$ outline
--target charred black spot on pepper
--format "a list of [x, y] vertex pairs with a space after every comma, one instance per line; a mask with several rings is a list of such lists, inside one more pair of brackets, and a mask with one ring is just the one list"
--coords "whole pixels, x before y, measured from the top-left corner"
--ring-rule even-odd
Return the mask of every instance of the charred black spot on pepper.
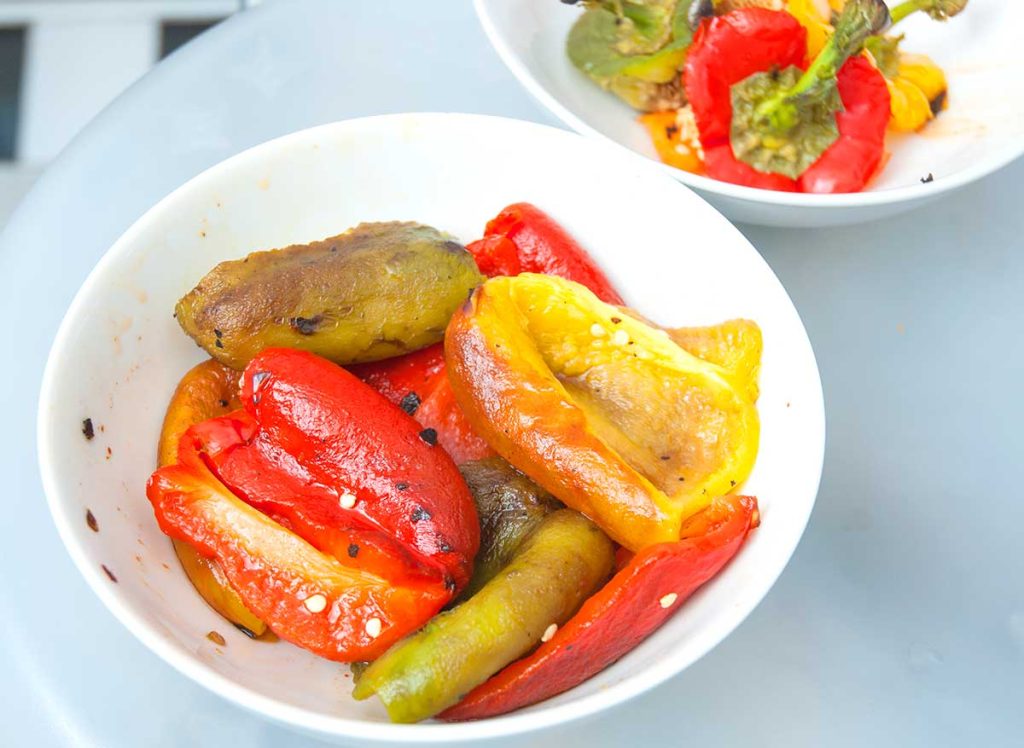
[[613, 324], [617, 324], [621, 323], [622, 319], [618, 317], [611, 317], [610, 320]]
[[678, 126], [674, 124], [665, 127], [665, 134], [667, 138], [671, 140], [673, 138], [678, 134], [679, 130]]
[[219, 338], [215, 340], [215, 347], [222, 349], [224, 347], [222, 342]]
[[353, 543], [348, 546], [347, 553], [350, 558], [357, 558], [359, 551], [359, 545]]
[[685, 481], [685, 477], [681, 476], [679, 476], [678, 479], [679, 482], [683, 482]]
[[663, 461], [667, 461], [671, 459], [671, 455], [661, 455], [660, 458]]
[[302, 335], [311, 335], [316, 332], [317, 328], [323, 320], [323, 315], [317, 315], [311, 318], [299, 317], [291, 318], [290, 323], [291, 327]]
[[422, 507], [418, 507], [411, 513], [411, 519], [413, 522], [417, 522], [431, 519], [432, 515], [428, 510]]
[[92, 440], [95, 434], [93, 424], [91, 418], [85, 418], [82, 422], [82, 432], [87, 440]]
[[110, 580], [114, 583], [118, 583], [118, 579], [110, 569], [106, 565], [100, 564], [102, 569]]
[[436, 446], [438, 437], [436, 429], [430, 428], [426, 428], [419, 433], [420, 438], [429, 445]]
[[220, 399], [219, 402], [220, 406], [225, 408], [228, 407], [229, 403], [228, 401], [224, 399]]
[[947, 91], [943, 90], [929, 102], [930, 109], [933, 115], [936, 116], [943, 110], [947, 97]]
[[222, 337], [222, 331], [216, 328], [215, 327], [213, 331], [214, 333], [216, 338], [218, 338], [218, 339]]
[[421, 404], [421, 400], [417, 393], [411, 391], [403, 397], [398, 406], [409, 415], [413, 416]]
[[565, 651], [569, 651], [573, 649], [573, 645], [572, 644], [568, 644], [564, 646]]
[[251, 639], [257, 639], [257, 635], [253, 631], [241, 624], [234, 623], [235, 628]]
[[920, 182], [924, 184], [930, 183], [934, 181], [934, 176], [932, 173], [928, 173], [926, 176], [920, 179]]
[[405, 482], [400, 482], [396, 484], [396, 489], [399, 491], [404, 491], [409, 488], [409, 484]]
[[735, 487], [736, 485], [736, 481], [734, 480], [730, 480], [730, 485], [731, 487]]
[[99, 531], [98, 523], [94, 515], [91, 510], [87, 509], [86, 514], [86, 523], [90, 530], [98, 533]]
[[442, 541], [439, 546], [440, 551], [444, 553], [451, 552], [452, 548], [447, 542]]

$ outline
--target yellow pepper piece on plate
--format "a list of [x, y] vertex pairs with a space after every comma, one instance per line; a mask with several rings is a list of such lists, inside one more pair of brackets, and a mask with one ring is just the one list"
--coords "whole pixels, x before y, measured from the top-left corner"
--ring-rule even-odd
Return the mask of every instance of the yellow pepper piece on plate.
[[823, 14], [815, 0], [787, 0], [786, 10], [807, 30], [808, 59], [815, 59], [834, 31], [827, 15]]
[[891, 79], [887, 79], [891, 98], [891, 114], [890, 127], [896, 131], [908, 132], [917, 131], [933, 118], [944, 108], [947, 88], [946, 78], [941, 68], [925, 55], [913, 54], [900, 54], [897, 75]]
[[566, 504], [590, 517], [616, 541], [634, 551], [653, 543], [678, 540], [681, 522], [746, 480], [755, 462], [759, 436], [758, 414], [747, 387], [737, 386], [734, 373], [685, 351], [667, 333], [602, 302], [583, 286], [552, 276], [523, 274], [489, 279], [454, 316], [444, 339], [449, 372], [456, 398], [474, 427], [500, 455]]

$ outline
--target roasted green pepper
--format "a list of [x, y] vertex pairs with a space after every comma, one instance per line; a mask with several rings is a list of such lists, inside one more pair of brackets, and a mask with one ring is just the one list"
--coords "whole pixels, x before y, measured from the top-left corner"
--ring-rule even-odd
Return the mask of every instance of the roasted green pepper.
[[456, 703], [458, 699], [498, 670], [524, 654], [571, 617], [581, 604], [609, 577], [613, 561], [613, 544], [597, 526], [576, 512], [565, 509], [549, 514], [526, 540], [512, 561], [474, 596], [460, 606], [435, 618], [417, 633], [394, 645], [362, 674], [353, 692], [356, 699], [367, 699], [376, 692], [394, 722], [413, 722], [425, 719]]
[[475, 560], [473, 576], [461, 595], [461, 599], [469, 599], [509, 563], [525, 538], [543, 521], [544, 517], [563, 505], [504, 460], [497, 457], [484, 459], [464, 463], [458, 467], [476, 502], [481, 532], [480, 549]]
[[214, 358], [235, 369], [242, 369], [258, 352], [271, 347], [295, 348], [315, 353], [342, 365], [377, 360], [420, 349], [440, 341], [450, 316], [482, 278], [471, 255], [462, 246], [435, 229], [418, 223], [364, 223], [343, 234], [314, 243], [254, 253], [243, 259], [220, 263], [176, 304], [176, 317], [183, 330]]

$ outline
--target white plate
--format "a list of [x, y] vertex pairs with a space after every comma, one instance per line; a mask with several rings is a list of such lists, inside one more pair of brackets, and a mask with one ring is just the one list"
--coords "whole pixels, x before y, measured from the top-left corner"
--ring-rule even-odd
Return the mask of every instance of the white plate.
[[[974, 181], [998, 169], [1024, 153], [1024, 62], [1018, 30], [1024, 27], [1024, 3], [1001, 0], [971, 0], [966, 12], [945, 24], [922, 17], [910, 17], [897, 28], [907, 36], [903, 50], [928, 54], [944, 68], [949, 82], [949, 107], [919, 135], [890, 135], [887, 145], [892, 157], [866, 192], [842, 195], [811, 195], [776, 192], [733, 185], [661, 165], [668, 173], [696, 190], [730, 219], [766, 225], [805, 227], [856, 223], [897, 214]], [[503, 61], [532, 95], [570, 127], [584, 134], [602, 137], [656, 161], [656, 154], [634, 111], [611, 94], [602, 90], [573, 67], [565, 53], [565, 39], [581, 9], [551, 0], [473, 0], [482, 25]], [[934, 181], [925, 185], [920, 180], [932, 173]]]
[[[822, 397], [816, 364], [803, 327], [784, 290], [760, 256], [732, 226], [688, 189], [630, 157], [567, 132], [528, 123], [469, 115], [391, 115], [337, 123], [289, 135], [246, 151], [190, 181], [150, 210], [109, 250], [76, 296], [59, 330], [44, 377], [39, 412], [39, 452], [44, 485], [60, 535], [85, 578], [118, 619], [156, 653], [191, 678], [258, 714], [312, 732], [353, 738], [445, 742], [520, 732], [581, 717], [622, 701], [683, 670], [734, 629], [767, 592], [794, 550], [812, 508], [822, 465], [824, 426]], [[172, 319], [173, 304], [214, 264], [252, 251], [330, 236], [362, 221], [400, 219], [426, 222], [469, 241], [506, 203], [531, 200], [561, 221], [587, 246], [629, 300], [645, 314], [667, 324], [701, 324], [738, 316], [758, 320], [766, 344], [761, 385], [762, 446], [756, 468], [746, 488], [760, 497], [763, 521], [734, 563], [689, 601], [668, 624], [620, 662], [574, 690], [519, 713], [478, 723], [391, 725], [377, 701], [353, 702], [347, 669], [282, 642], [271, 644], [250, 641], [211, 611], [195, 593], [157, 527], [144, 492], [166, 403], [179, 377], [203, 356]], [[97, 437], [88, 442], [80, 431], [84, 417], [92, 418]], [[223, 634], [228, 646], [218, 647], [205, 636], [211, 629]], [[86, 527], [86, 509], [98, 519], [99, 534]]]

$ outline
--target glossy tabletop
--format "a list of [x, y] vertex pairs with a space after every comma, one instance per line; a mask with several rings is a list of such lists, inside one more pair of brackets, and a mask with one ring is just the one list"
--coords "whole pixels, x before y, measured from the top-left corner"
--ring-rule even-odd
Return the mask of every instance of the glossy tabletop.
[[[681, 676], [631, 702], [584, 722], [490, 745], [563, 745], [1012, 746], [1024, 735], [1024, 501], [1017, 492], [1024, 460], [1024, 213], [1022, 209], [1023, 161], [962, 192], [898, 219], [846, 228], [803, 231], [740, 226], [778, 274], [805, 321], [821, 367], [829, 423], [825, 469], [818, 503], [801, 546], [769, 597], [731, 637]], [[0, 746], [321, 746], [228, 704], [178, 674], [134, 640], [88, 590], [59, 543], [43, 499], [35, 457], [35, 411], [41, 372], [53, 334], [72, 295], [103, 252], [148, 207], [199, 171], [251, 145], [306, 126], [362, 115], [413, 110], [481, 112], [555, 123], [516, 83], [489, 48], [468, 2], [278, 0], [244, 12], [209, 32], [164, 62], [99, 116], [46, 172], [0, 236], [0, 317], [8, 326], [0, 386], [4, 429], [0, 430], [0, 465], [6, 481], [5, 542], [0, 558]]]

